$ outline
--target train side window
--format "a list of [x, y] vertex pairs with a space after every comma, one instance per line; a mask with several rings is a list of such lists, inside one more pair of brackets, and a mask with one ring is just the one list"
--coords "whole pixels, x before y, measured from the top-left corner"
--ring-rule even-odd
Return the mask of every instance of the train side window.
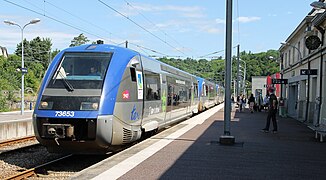
[[205, 96], [208, 96], [209, 90], [209, 88], [206, 84], [205, 86]]
[[136, 69], [132, 67], [130, 67], [130, 71], [131, 79], [132, 82], [136, 82]]
[[146, 71], [145, 72], [145, 89], [146, 87], [145, 92], [146, 100], [159, 100], [161, 99], [160, 90], [160, 75], [158, 74]]

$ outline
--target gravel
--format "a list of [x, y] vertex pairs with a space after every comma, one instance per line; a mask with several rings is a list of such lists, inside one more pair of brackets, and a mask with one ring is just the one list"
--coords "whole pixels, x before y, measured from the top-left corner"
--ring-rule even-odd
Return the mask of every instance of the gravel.
[[2, 153], [0, 155], [0, 170], [1, 168], [0, 179], [2, 179], [7, 178], [18, 173], [55, 159], [64, 155], [60, 154], [56, 154], [50, 153], [46, 150], [46, 148], [38, 144], [33, 143], [29, 142], [26, 142], [26, 144], [22, 143], [24, 144], [19, 143], [19, 145], [16, 144], [11, 146], [12, 147], [7, 147], [1, 148]]

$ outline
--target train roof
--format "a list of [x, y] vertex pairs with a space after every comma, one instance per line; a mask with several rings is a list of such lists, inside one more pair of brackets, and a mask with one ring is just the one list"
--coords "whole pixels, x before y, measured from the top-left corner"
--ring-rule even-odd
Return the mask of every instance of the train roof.
[[139, 53], [131, 49], [126, 48], [113, 45], [107, 44], [87, 44], [83, 45], [72, 47], [67, 48], [62, 51], [75, 52], [83, 52], [87, 51], [92, 52], [105, 52], [120, 51], [124, 51], [124, 53], [136, 54], [140, 54]]

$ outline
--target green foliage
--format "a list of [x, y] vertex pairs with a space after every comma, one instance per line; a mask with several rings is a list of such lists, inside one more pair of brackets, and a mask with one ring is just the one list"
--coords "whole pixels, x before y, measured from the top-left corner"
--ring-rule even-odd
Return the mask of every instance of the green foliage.
[[16, 70], [18, 63], [18, 57], [14, 55], [11, 55], [7, 58], [2, 57], [4, 56], [0, 56], [0, 69], [1, 67], [0, 76], [0, 90], [13, 90], [19, 88], [19, 77], [17, 74]]
[[[217, 59], [213, 59], [209, 61], [205, 59], [194, 60], [189, 58], [184, 60], [171, 58], [171, 60], [165, 57], [158, 59], [161, 61], [175, 67], [183, 70], [190, 73], [210, 80], [216, 82], [224, 84], [225, 66], [225, 60], [220, 57]], [[240, 59], [246, 62], [246, 81], [247, 87], [251, 87], [251, 76], [266, 76], [270, 74], [274, 74], [279, 71], [279, 63], [277, 60], [279, 56], [279, 52], [275, 50], [270, 50], [268, 51], [254, 54], [250, 52], [248, 53], [244, 51], [240, 53]], [[237, 58], [234, 56], [232, 59], [232, 78], [236, 77], [237, 67]], [[244, 62], [240, 61], [241, 66], [244, 67]]]
[[[24, 58], [25, 66], [28, 70], [28, 72], [25, 76], [25, 93], [31, 92], [36, 93], [46, 70], [52, 59], [61, 51], [57, 49], [51, 52], [51, 48], [52, 44], [51, 39], [37, 37], [30, 41], [24, 40]], [[7, 106], [8, 102], [18, 101], [21, 99], [17, 95], [21, 87], [21, 72], [16, 71], [21, 67], [21, 43], [19, 43], [15, 52], [15, 54], [11, 55], [7, 58], [0, 56], [0, 111], [8, 110]], [[220, 57], [211, 60], [203, 59], [195, 60], [190, 58], [184, 59], [179, 59], [163, 57], [158, 60], [192, 74], [223, 84], [225, 79], [225, 60]], [[266, 76], [269, 74], [273, 74], [279, 71], [279, 66], [277, 60], [280, 54], [275, 50], [268, 50], [270, 51], [253, 54], [249, 51], [248, 53], [244, 51], [240, 53], [240, 58], [247, 63], [246, 80], [247, 87], [251, 87], [251, 76]], [[82, 34], [72, 39], [70, 47], [84, 44], [89, 42], [88, 38]], [[237, 64], [236, 57], [232, 57], [232, 78], [236, 77]], [[2, 92], [6, 92], [4, 96]]]
[[[32, 40], [28, 41], [24, 38], [24, 67], [27, 68], [28, 72], [25, 76], [24, 81], [25, 85], [25, 89], [31, 89], [31, 92], [37, 92], [41, 81], [44, 75], [46, 69], [50, 61], [51, 53], [51, 45], [52, 47], [51, 39], [37, 37]], [[21, 86], [21, 77], [22, 75], [20, 71], [16, 71], [22, 67], [22, 61], [21, 54], [22, 52], [21, 43], [18, 43], [16, 49], [15, 54], [9, 55], [9, 58], [0, 57], [0, 69], [1, 67], [0, 76], [0, 87], [1, 93], [6, 92], [5, 96], [0, 97], [0, 111], [7, 109], [6, 102], [10, 102], [19, 100], [17, 94], [20, 90]]]
[[4, 111], [8, 111], [9, 109], [6, 103], [6, 98], [4, 97], [0, 94], [0, 112]]
[[90, 41], [82, 32], [79, 36], [73, 38], [73, 40], [71, 42], [70, 47], [78, 46], [84, 44], [85, 44]]
[[[51, 57], [51, 48], [52, 44], [51, 39], [47, 38], [43, 38], [37, 37], [30, 41], [26, 41], [28, 40], [24, 39], [24, 61], [26, 64], [26, 65], [35, 63], [36, 62], [42, 63], [45, 69], [48, 65]], [[19, 43], [15, 52], [16, 55], [21, 56], [21, 43]]]

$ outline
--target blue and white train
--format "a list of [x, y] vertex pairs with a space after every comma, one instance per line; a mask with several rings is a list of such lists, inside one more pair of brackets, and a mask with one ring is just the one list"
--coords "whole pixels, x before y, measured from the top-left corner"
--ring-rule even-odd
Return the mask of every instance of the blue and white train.
[[221, 102], [224, 96], [222, 88], [213, 83], [185, 72], [161, 62], [142, 55], [135, 51], [120, 47], [104, 44], [92, 44], [69, 48], [60, 52], [53, 60], [46, 73], [39, 91], [38, 97], [33, 115], [33, 122], [36, 139], [51, 152], [96, 153], [104, 153], [115, 149], [123, 145], [138, 140], [145, 135], [152, 134], [161, 128], [181, 120]]

